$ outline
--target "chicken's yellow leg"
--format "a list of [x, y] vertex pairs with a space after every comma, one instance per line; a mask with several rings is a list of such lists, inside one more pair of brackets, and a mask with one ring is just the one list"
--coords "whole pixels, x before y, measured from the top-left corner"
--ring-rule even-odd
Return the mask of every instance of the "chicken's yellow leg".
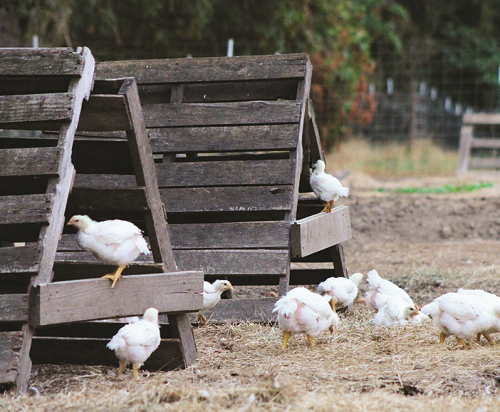
[[122, 360], [120, 360], [119, 365], [118, 376], [117, 374], [118, 378], [123, 372], [126, 366], [126, 362]]
[[201, 312], [198, 314], [197, 321], [198, 325], [203, 327], [207, 325], [207, 323], [208, 323], [206, 318]]
[[307, 334], [306, 335], [307, 339], [313, 348], [315, 346], [315, 342], [313, 337]]
[[138, 369], [137, 365], [136, 363], [132, 363], [133, 371], [134, 375], [134, 379], [137, 381], [139, 380]]
[[331, 213], [334, 206], [334, 200], [331, 200], [329, 203], [329, 208], [328, 213]]
[[285, 331], [283, 332], [282, 345], [282, 349], [286, 349], [287, 345], [287, 343], [291, 335], [291, 332]]
[[494, 345], [495, 344], [491, 337], [490, 338], [489, 334], [483, 332], [482, 334], [486, 339], [489, 343], [490, 345]]
[[329, 213], [328, 212], [329, 201], [328, 200], [325, 204], [325, 205], [323, 209], [320, 213], [323, 212]]
[[102, 276], [103, 279], [109, 279], [113, 281], [111, 287], [114, 288], [114, 287], [118, 281], [122, 276], [121, 274], [122, 272], [126, 267], [126, 265], [121, 265], [113, 272], [109, 274]]
[[481, 341], [481, 332], [478, 332], [476, 338], [476, 342], [479, 344]]
[[336, 305], [334, 300], [332, 296], [332, 299], [330, 301], [330, 305], [333, 311], [336, 313]]
[[446, 336], [445, 337], [444, 333], [441, 332], [440, 335], [439, 340], [439, 344], [443, 344], [445, 340]]
[[456, 337], [457, 342], [461, 344], [465, 349], [468, 349], [466, 342], [462, 339], [458, 337]]

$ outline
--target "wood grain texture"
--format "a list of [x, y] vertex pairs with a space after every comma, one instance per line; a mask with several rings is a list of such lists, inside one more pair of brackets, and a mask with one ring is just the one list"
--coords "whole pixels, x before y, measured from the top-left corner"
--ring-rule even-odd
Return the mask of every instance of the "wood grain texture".
[[148, 128], [148, 132], [151, 145], [154, 152], [170, 153], [189, 152], [215, 152], [248, 151], [280, 150], [296, 148], [298, 139], [298, 124], [280, 124], [278, 125], [234, 126], [205, 127]]
[[38, 270], [39, 251], [36, 246], [28, 246], [24, 247], [4, 247], [0, 248], [0, 274], [19, 273], [31, 273], [35, 274]]
[[0, 323], [5, 322], [28, 322], [28, 294], [5, 294], [7, 295], [0, 294]]
[[289, 101], [272, 102], [262, 101], [253, 101], [251, 102], [206, 103], [161, 104], [149, 105], [143, 105], [143, 109], [146, 126], [148, 128], [190, 126], [209, 126], [282, 123], [298, 123], [300, 119], [301, 102]]
[[9, 224], [45, 223], [47, 223], [52, 204], [52, 196], [43, 194], [36, 194], [32, 195], [4, 196], [0, 197], [0, 225]]
[[0, 96], [0, 125], [4, 128], [15, 128], [17, 123], [55, 121], [70, 121], [73, 114], [73, 96], [69, 93], [51, 93], [47, 94], [25, 95]]
[[189, 212], [216, 212], [253, 211], [290, 210], [291, 206], [292, 188], [291, 186], [280, 185], [282, 186], [249, 186], [193, 188], [173, 188], [161, 189], [161, 197], [166, 209], [167, 213], [172, 212], [180, 213]]
[[22, 341], [22, 332], [0, 332], [0, 385], [5, 385], [14, 384], [16, 380], [19, 363], [19, 353], [21, 349]]
[[500, 124], [500, 114], [496, 113], [467, 113], [463, 115], [462, 122], [463, 125], [472, 125], [476, 124], [491, 125], [496, 125]]
[[252, 248], [256, 249], [261, 248], [287, 248], [289, 241], [289, 229], [287, 223], [279, 221], [275, 222], [272, 221], [268, 222], [245, 222], [223, 223], [189, 224], [171, 224], [170, 227], [173, 249], [241, 249]]
[[4, 149], [0, 150], [0, 176], [39, 176], [37, 175], [54, 176], [58, 174], [58, 165], [61, 155], [61, 150], [56, 147], [41, 147], [38, 148]]
[[56, 75], [61, 76], [81, 76], [83, 69], [83, 64], [84, 60], [81, 54], [70, 48], [5, 48], [0, 50], [0, 75], [35, 76], [47, 75], [52, 76]]
[[251, 80], [269, 79], [300, 78], [304, 76], [307, 55], [303, 54], [281, 54], [283, 55], [253, 56], [216, 57], [190, 59], [168, 59], [104, 62], [99, 64], [97, 68], [97, 78], [135, 77], [138, 84], [165, 83], [182, 83]]
[[210, 309], [203, 312], [207, 319], [212, 323], [233, 322], [268, 322], [276, 320], [276, 315], [272, 313], [277, 298], [243, 298], [241, 299], [221, 299], [214, 309]]
[[[44, 364], [48, 363], [57, 364], [105, 365], [118, 367], [118, 360], [114, 352], [105, 347], [112, 337], [106, 338], [89, 338], [49, 337], [35, 336], [32, 345], [31, 356], [34, 364]], [[183, 357], [179, 340], [175, 339], [162, 339], [158, 348], [145, 363], [141, 369], [150, 371], [169, 370], [186, 367]], [[125, 374], [131, 374], [131, 371], [126, 371]]]
[[230, 161], [190, 162], [169, 163], [157, 164], [156, 166], [159, 188], [174, 187], [211, 186], [268, 185], [290, 185], [293, 181], [294, 161], [287, 159], [277, 159], [275, 160]]
[[460, 139], [458, 156], [458, 160], [457, 173], [462, 174], [466, 173], [469, 167], [470, 155], [471, 146], [473, 138], [473, 125], [462, 125], [460, 135]]
[[[41, 284], [31, 290], [30, 295], [30, 324], [37, 326], [123, 316], [140, 315], [149, 307], [155, 307], [161, 312], [171, 313], [176, 312], [195, 311], [202, 308], [203, 273], [194, 271], [163, 274], [139, 275], [125, 276], [112, 290], [108, 279], [91, 279]], [[94, 304], [100, 302], [99, 306]]]
[[351, 238], [351, 231], [349, 213], [349, 208], [346, 206], [338, 206], [333, 209], [331, 213], [320, 213], [294, 222], [291, 227], [291, 253], [293, 257], [304, 257], [329, 247], [340, 243], [346, 241]]

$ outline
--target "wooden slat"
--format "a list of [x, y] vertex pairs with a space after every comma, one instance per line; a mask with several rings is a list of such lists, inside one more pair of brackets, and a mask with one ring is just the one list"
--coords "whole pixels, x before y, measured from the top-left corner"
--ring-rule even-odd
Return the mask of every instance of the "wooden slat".
[[44, 194], [36, 194], [32, 195], [4, 196], [0, 197], [0, 225], [5, 224], [15, 224], [38, 223], [47, 223], [50, 212], [52, 201], [52, 196]]
[[474, 148], [479, 148], [496, 149], [500, 149], [500, 138], [473, 138], [471, 143], [471, 147]]
[[48, 93], [50, 94], [28, 95], [0, 96], [0, 125], [4, 128], [11, 128], [15, 127], [16, 123], [54, 121], [70, 121], [72, 116], [72, 110], [73, 96], [69, 93]]
[[303, 54], [284, 54], [282, 55], [256, 56], [214, 57], [191, 59], [167, 59], [107, 62], [100, 63], [97, 68], [97, 78], [135, 77], [138, 84], [169, 83], [207, 82], [294, 78], [302, 78], [304, 74], [307, 55]]
[[210, 309], [203, 312], [207, 319], [212, 323], [233, 322], [268, 322], [276, 320], [276, 314], [271, 313], [278, 298], [252, 298], [250, 299], [221, 299], [214, 309]]
[[174, 152], [214, 152], [274, 150], [293, 149], [297, 148], [298, 134], [298, 124], [281, 124], [279, 125], [206, 127], [153, 128], [148, 130], [150, 140], [153, 151], [165, 153]]
[[0, 332], [0, 385], [12, 384], [15, 382], [17, 375], [19, 363], [19, 353], [21, 349], [22, 341], [22, 332]]
[[[34, 364], [49, 363], [57, 364], [61, 363], [70, 364], [118, 366], [118, 360], [114, 352], [108, 349], [106, 346], [112, 336], [108, 338], [78, 338], [56, 337], [48, 337], [34, 336], [30, 355]], [[162, 339], [158, 348], [145, 363], [141, 370], [148, 370], [152, 371], [165, 370], [171, 370], [186, 367], [183, 357], [179, 340], [175, 339]], [[133, 372], [129, 371], [125, 374], [130, 374]]]
[[331, 213], [320, 213], [294, 222], [291, 227], [291, 253], [293, 257], [303, 257], [340, 243], [346, 241], [351, 238], [351, 231], [349, 213], [349, 208], [346, 206], [338, 206], [333, 209]]
[[471, 157], [469, 161], [469, 168], [500, 168], [500, 158], [485, 158]]
[[226, 249], [231, 248], [235, 249], [256, 248], [284, 248], [288, 247], [288, 224], [285, 222], [237, 222], [233, 223], [217, 223], [195, 224], [171, 224], [170, 227], [173, 249]]
[[237, 187], [180, 188], [161, 189], [161, 196], [167, 212], [217, 212], [226, 211], [230, 212], [239, 211], [259, 211], [282, 210], [290, 210], [291, 206], [292, 189], [291, 186], [247, 186]]
[[479, 124], [488, 125], [496, 125], [500, 124], [500, 114], [496, 113], [467, 113], [463, 115], [462, 124], [465, 125], [475, 125]]
[[147, 128], [163, 127], [198, 126], [242, 125], [261, 124], [298, 123], [300, 119], [300, 112], [301, 102], [291, 101], [268, 102], [264, 101], [253, 101], [251, 102], [207, 103], [165, 104], [143, 105], [144, 117]]
[[54, 176], [57, 174], [58, 163], [61, 155], [61, 150], [56, 147], [44, 147], [40, 148], [8, 149], [0, 149], [0, 176], [35, 176], [39, 175]]
[[59, 75], [80, 76], [83, 69], [83, 60], [82, 55], [70, 48], [4, 48], [0, 50], [0, 75], [21, 75], [25, 76], [40, 75]]
[[91, 189], [132, 188], [138, 187], [137, 186], [136, 180], [134, 175], [115, 175], [93, 174], [76, 174], [73, 189], [77, 188], [80, 189], [87, 188]]
[[227, 275], [275, 275], [282, 276], [286, 274], [288, 263], [288, 252], [285, 248], [281, 250], [175, 250], [174, 253], [178, 267], [182, 270], [198, 270], [203, 271], [205, 275], [218, 275], [222, 276]]
[[159, 188], [174, 187], [212, 186], [267, 185], [290, 185], [293, 181], [294, 161], [287, 159], [277, 159], [273, 160], [233, 161], [187, 162], [157, 164], [156, 168], [158, 179]]
[[473, 125], [462, 125], [460, 133], [460, 140], [458, 156], [458, 160], [457, 173], [460, 174], [466, 173], [469, 167], [470, 153], [471, 145], [473, 138]]
[[0, 322], [28, 322], [28, 294], [13, 294], [1, 295], [0, 293]]
[[[80, 321], [141, 314], [149, 307], [155, 307], [161, 312], [177, 312], [196, 311], [202, 307], [203, 273], [193, 271], [164, 274], [138, 275], [126, 276], [112, 289], [108, 280], [104, 279], [91, 279], [41, 284], [31, 290], [30, 297], [30, 324], [37, 326]], [[98, 306], [94, 304], [100, 302]]]
[[148, 206], [145, 193], [144, 188], [140, 187], [133, 188], [103, 189], [82, 188], [74, 187], [70, 195], [67, 208], [75, 210], [80, 209], [82, 213], [90, 214], [95, 210], [102, 210], [139, 211], [144, 211], [148, 209]]
[[27, 246], [25, 247], [6, 247], [0, 248], [0, 274], [19, 273], [36, 273], [38, 269], [39, 251], [36, 246]]
[[126, 130], [130, 129], [130, 119], [125, 99], [123, 95], [98, 95], [92, 94], [89, 99], [83, 103], [82, 110], [78, 127], [78, 131], [105, 131]]

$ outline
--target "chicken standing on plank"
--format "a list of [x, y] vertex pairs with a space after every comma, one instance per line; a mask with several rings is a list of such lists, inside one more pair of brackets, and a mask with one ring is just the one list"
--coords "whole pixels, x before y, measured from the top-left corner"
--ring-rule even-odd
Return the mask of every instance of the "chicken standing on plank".
[[222, 293], [227, 290], [232, 290], [233, 288], [230, 282], [226, 280], [216, 280], [211, 284], [206, 281], [204, 282], [203, 299], [203, 306], [202, 310], [198, 313], [197, 323], [201, 326], [206, 326], [207, 322], [206, 317], [202, 313], [203, 310], [215, 307], [221, 298]]
[[78, 229], [77, 240], [79, 245], [83, 250], [93, 253], [96, 258], [104, 263], [118, 266], [115, 271], [102, 277], [108, 279], [112, 280], [112, 288], [114, 288], [126, 266], [132, 262], [142, 253], [147, 255], [151, 253], [140, 229], [130, 222], [121, 220], [110, 220], [99, 222], [94, 221], [86, 215], [74, 215], [66, 225], [72, 225]]
[[473, 295], [454, 293], [448, 293], [437, 298], [432, 302], [422, 308], [422, 312], [431, 317], [436, 328], [440, 330], [440, 334], [439, 343], [442, 344], [447, 336], [453, 335], [464, 348], [468, 348], [465, 339], [469, 339], [494, 329], [498, 329], [500, 325], [500, 305], [491, 303]]
[[339, 323], [339, 317], [332, 309], [329, 303], [331, 295], [322, 296], [310, 291], [303, 287], [297, 287], [288, 292], [287, 294], [276, 302], [273, 312], [277, 312], [278, 316], [278, 325], [283, 332], [282, 344], [282, 348], [286, 349], [288, 341], [292, 333], [305, 333], [308, 340], [313, 347], [315, 345], [314, 338], [324, 331], [328, 329], [333, 333], [333, 328], [337, 327]]
[[339, 180], [333, 176], [324, 172], [325, 170], [325, 162], [319, 159], [313, 168], [315, 169], [310, 177], [310, 185], [313, 191], [318, 198], [326, 203], [322, 211], [323, 212], [330, 213], [334, 205], [334, 201], [338, 200], [339, 197], [347, 197], [349, 193], [349, 188], [343, 187]]
[[148, 308], [145, 312], [142, 320], [123, 326], [107, 345], [108, 348], [114, 351], [119, 360], [119, 367], [118, 375], [119, 377], [128, 364], [132, 364], [135, 380], [138, 380], [138, 370], [142, 365], [158, 347], [161, 341], [158, 320], [158, 310], [154, 308]]
[[364, 275], [360, 273], [355, 273], [348, 278], [340, 277], [331, 277], [320, 283], [317, 288], [318, 292], [323, 295], [327, 294], [332, 296], [330, 303], [334, 311], [336, 311], [336, 307], [348, 307], [349, 310], [352, 310], [354, 300], [358, 293], [358, 287]]

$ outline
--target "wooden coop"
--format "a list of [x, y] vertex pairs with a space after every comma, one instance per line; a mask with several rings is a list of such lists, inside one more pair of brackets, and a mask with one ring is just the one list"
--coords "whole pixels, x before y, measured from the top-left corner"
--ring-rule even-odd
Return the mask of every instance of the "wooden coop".
[[213, 320], [269, 320], [276, 297], [250, 298], [237, 298], [237, 285], [279, 285], [279, 295], [286, 294], [289, 285], [316, 284], [330, 276], [346, 276], [342, 243], [351, 237], [348, 206], [336, 206], [331, 213], [319, 213], [323, 206], [310, 192], [309, 179], [311, 165], [323, 157], [310, 96], [312, 69], [308, 56], [304, 54], [283, 55], [104, 62], [97, 65], [97, 78], [134, 77], [137, 82], [146, 125], [154, 156], [160, 193], [168, 214], [174, 255], [180, 270], [199, 270], [205, 272], [205, 280], [229, 279], [235, 287], [235, 298], [222, 300], [209, 316]]
[[[196, 360], [196, 346], [187, 313], [199, 310], [202, 304], [203, 273], [198, 271], [178, 271], [173, 255], [166, 216], [160, 197], [151, 149], [148, 141], [135, 80], [130, 78], [110, 81], [95, 81], [95, 65], [91, 52], [86, 48], [75, 51], [68, 49], [0, 49], [0, 211], [0, 386], [15, 386], [18, 392], [27, 391], [32, 363], [51, 363], [118, 364], [114, 354], [105, 345], [124, 323], [102, 319], [140, 315], [150, 306], [168, 315], [169, 327], [162, 328], [162, 343], [148, 362], [155, 369], [185, 367]], [[99, 262], [76, 245], [75, 233], [64, 227], [72, 214], [88, 214], [95, 219], [125, 218], [134, 222], [146, 232], [153, 255], [150, 261], [130, 265], [121, 281], [112, 290], [109, 280], [99, 278], [113, 269]], [[116, 141], [85, 137], [86, 131], [119, 131], [124, 137]], [[99, 175], [120, 176], [125, 184], [101, 185]], [[115, 145], [119, 146], [120, 158], [115, 155]]]
[[460, 174], [466, 173], [470, 168], [479, 169], [500, 169], [500, 113], [475, 113], [473, 114], [466, 114], [463, 116], [460, 137], [459, 153], [457, 173]]

